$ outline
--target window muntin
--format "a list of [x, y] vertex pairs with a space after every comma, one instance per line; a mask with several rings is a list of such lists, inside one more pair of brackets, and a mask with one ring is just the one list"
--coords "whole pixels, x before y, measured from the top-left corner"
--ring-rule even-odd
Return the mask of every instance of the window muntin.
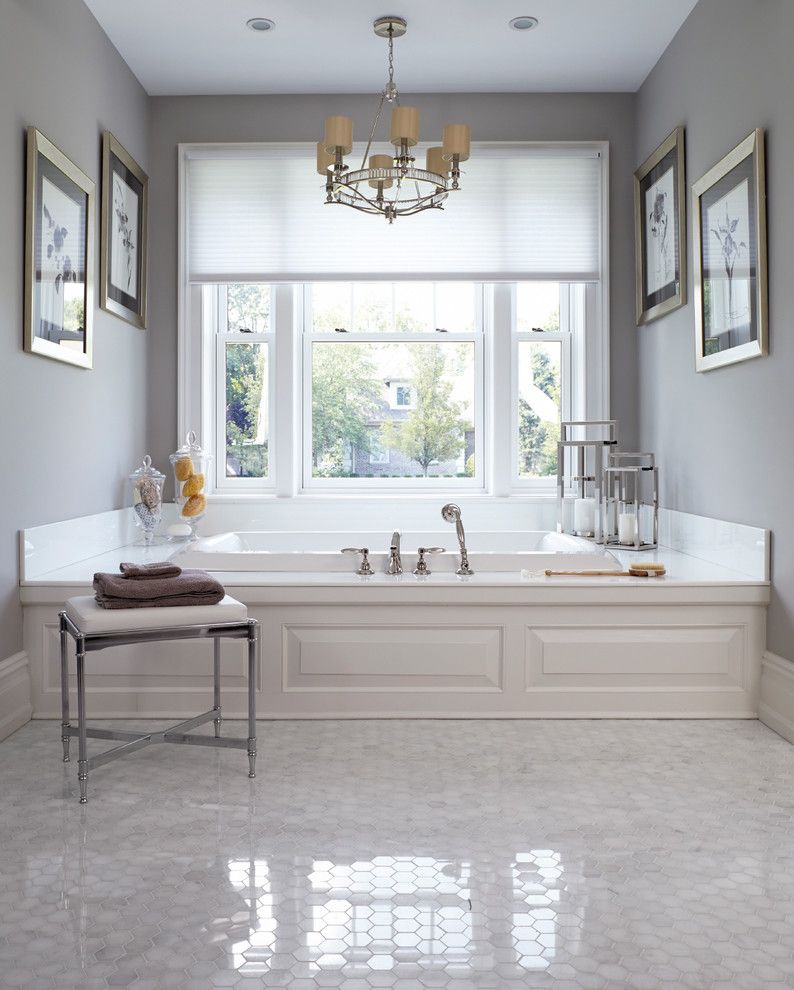
[[[304, 287], [304, 383], [310, 400], [304, 402], [304, 487], [372, 486], [421, 487], [443, 484], [483, 487], [482, 454], [479, 448], [484, 400], [482, 348], [482, 291], [473, 283], [458, 283], [456, 293], [432, 283], [340, 283], [330, 291], [326, 282]], [[434, 327], [440, 314], [452, 329]], [[335, 326], [344, 313], [350, 319], [347, 327]]]

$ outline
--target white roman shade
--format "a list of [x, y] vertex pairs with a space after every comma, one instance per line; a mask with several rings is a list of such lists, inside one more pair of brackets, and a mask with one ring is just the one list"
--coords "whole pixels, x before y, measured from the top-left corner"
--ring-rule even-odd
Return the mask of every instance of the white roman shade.
[[[464, 172], [461, 191], [451, 194], [444, 210], [395, 220], [394, 225], [340, 205], [324, 205], [324, 182], [314, 169], [315, 145], [256, 145], [187, 148], [182, 201], [188, 279], [197, 283], [241, 281], [307, 281], [331, 279], [471, 279], [489, 281], [524, 279], [591, 281], [599, 279], [602, 212], [602, 159], [595, 145], [475, 145]], [[424, 149], [418, 149], [417, 161], [424, 162]], [[356, 167], [356, 148], [349, 161]]]

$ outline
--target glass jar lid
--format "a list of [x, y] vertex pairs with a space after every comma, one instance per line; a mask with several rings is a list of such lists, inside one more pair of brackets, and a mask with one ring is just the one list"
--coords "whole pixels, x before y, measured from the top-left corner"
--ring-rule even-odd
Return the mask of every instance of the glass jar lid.
[[208, 458], [210, 455], [206, 454], [199, 443], [195, 431], [190, 430], [186, 435], [185, 442], [175, 452], [171, 457], [172, 461], [183, 456], [192, 456]]
[[165, 480], [165, 475], [152, 466], [151, 456], [147, 454], [143, 459], [142, 464], [134, 471], [129, 474], [130, 479], [134, 481], [148, 478], [157, 481], [161, 482]]

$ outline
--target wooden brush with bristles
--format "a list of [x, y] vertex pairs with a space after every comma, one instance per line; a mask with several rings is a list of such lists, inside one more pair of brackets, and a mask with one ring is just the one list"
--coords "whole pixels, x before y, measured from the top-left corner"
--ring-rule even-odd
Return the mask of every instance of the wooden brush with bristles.
[[609, 577], [623, 576], [642, 577], [663, 577], [667, 571], [664, 564], [653, 562], [631, 562], [626, 571], [604, 570], [561, 570], [545, 569], [545, 576]]

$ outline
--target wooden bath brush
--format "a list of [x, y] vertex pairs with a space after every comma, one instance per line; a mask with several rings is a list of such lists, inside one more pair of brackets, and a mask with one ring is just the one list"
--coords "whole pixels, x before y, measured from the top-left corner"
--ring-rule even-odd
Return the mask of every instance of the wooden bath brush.
[[627, 570], [623, 571], [605, 570], [559, 570], [545, 569], [545, 576], [562, 576], [595, 577], [604, 576], [609, 577], [622, 576], [645, 577], [660, 577], [665, 575], [666, 571], [665, 565], [654, 562], [631, 562]]

